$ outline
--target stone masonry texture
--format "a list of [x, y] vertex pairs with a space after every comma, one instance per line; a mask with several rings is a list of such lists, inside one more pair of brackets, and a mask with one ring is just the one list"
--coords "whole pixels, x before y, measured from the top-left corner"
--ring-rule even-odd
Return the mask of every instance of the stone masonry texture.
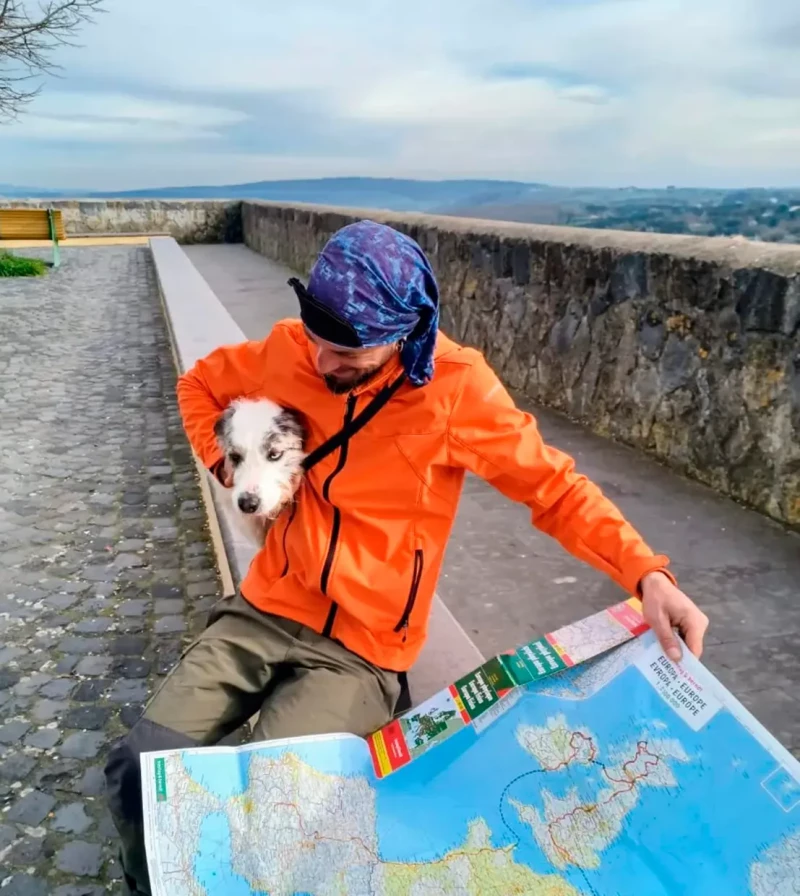
[[[175, 402], [175, 372], [148, 249], [142, 248], [63, 249], [63, 266], [41, 278], [0, 280], [0, 590], [0, 892], [50, 894], [118, 892], [117, 840], [104, 801], [102, 769], [108, 747], [140, 714], [142, 705], [180, 654], [183, 644], [202, 628], [219, 590], [214, 558], [203, 519], [180, 508], [202, 506], [193, 459], [185, 440]], [[188, 586], [202, 585], [203, 597], [188, 598]]]
[[128, 199], [124, 200], [0, 200], [0, 207], [27, 208], [51, 207], [61, 210], [67, 235], [106, 234], [168, 234], [181, 243], [216, 243], [241, 241], [241, 201]]
[[365, 216], [384, 222], [412, 235], [433, 260], [442, 293], [442, 325], [454, 338], [480, 348], [508, 386], [604, 435], [652, 454], [675, 469], [777, 519], [800, 528], [800, 247], [717, 239], [506, 224], [451, 218], [245, 201], [242, 212], [244, 242], [251, 248], [298, 271], [307, 272], [327, 238], [338, 228]]

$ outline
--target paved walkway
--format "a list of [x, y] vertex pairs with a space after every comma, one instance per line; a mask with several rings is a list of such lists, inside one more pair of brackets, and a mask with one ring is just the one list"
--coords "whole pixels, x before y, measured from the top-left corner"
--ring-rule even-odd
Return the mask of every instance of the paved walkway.
[[[593, 436], [554, 414], [536, 410], [545, 438], [576, 457], [579, 468], [602, 486], [655, 548], [669, 554], [684, 589], [704, 607], [712, 622], [705, 662], [787, 747], [800, 756], [800, 538], [768, 520], [674, 474], [638, 453]], [[480, 480], [469, 477], [440, 584], [440, 595], [486, 656], [491, 655], [615, 602], [621, 596], [615, 585], [566, 554], [557, 543], [532, 529], [526, 509], [512, 504]], [[293, 294], [285, 284], [290, 272], [240, 245], [188, 246], [186, 252], [245, 333], [252, 338], [263, 337], [277, 318], [297, 315]]]
[[98, 896], [116, 888], [115, 834], [103, 800], [102, 766], [107, 745], [131, 724], [154, 685], [178, 658], [183, 639], [202, 624], [219, 588], [190, 453], [186, 445], [175, 405], [173, 364], [147, 248], [64, 249], [62, 267], [43, 278], [0, 280], [0, 723], [0, 892], [5, 896]]

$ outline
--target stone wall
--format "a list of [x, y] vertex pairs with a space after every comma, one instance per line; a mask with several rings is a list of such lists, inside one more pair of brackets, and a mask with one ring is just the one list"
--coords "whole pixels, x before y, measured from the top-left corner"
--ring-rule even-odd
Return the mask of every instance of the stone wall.
[[181, 243], [241, 242], [241, 201], [191, 200], [0, 200], [0, 207], [25, 208], [56, 208], [62, 211], [66, 231], [69, 236], [91, 234], [162, 234], [171, 236]]
[[783, 521], [800, 526], [800, 247], [757, 243], [741, 239], [715, 239], [497, 223], [451, 218], [245, 201], [242, 212], [244, 240], [249, 247], [306, 273], [328, 236], [340, 226], [364, 216], [383, 221], [413, 236], [433, 260], [442, 292], [442, 328], [457, 339], [480, 348], [509, 386], [605, 435], [648, 452], [674, 468]]

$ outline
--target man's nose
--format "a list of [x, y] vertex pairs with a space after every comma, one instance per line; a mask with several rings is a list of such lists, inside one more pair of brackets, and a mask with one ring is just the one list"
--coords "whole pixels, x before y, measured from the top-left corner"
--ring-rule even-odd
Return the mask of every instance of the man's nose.
[[238, 498], [238, 505], [241, 511], [248, 514], [255, 513], [259, 505], [259, 500], [258, 496], [251, 492], [244, 492]]

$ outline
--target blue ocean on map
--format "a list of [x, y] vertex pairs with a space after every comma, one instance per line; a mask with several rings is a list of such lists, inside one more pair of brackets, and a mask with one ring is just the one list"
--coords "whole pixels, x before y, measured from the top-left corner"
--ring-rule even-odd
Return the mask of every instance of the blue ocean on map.
[[210, 893], [224, 893], [233, 896], [251, 896], [252, 891], [246, 879], [234, 872], [232, 866], [232, 854], [230, 830], [227, 818], [222, 812], [209, 813], [201, 825], [201, 848], [196, 855], [194, 871], [197, 881]]
[[[277, 758], [287, 751], [278, 741], [275, 745], [260, 745], [252, 750], [245, 749], [238, 753], [217, 753], [187, 752], [182, 759], [188, 774], [211, 793], [224, 801], [247, 791], [249, 758], [256, 749], [260, 756]], [[371, 767], [364, 743], [360, 739], [336, 740], [322, 739], [292, 742], [291, 752], [318, 770], [326, 773], [346, 776], [371, 774]]]
[[[600, 854], [600, 867], [594, 870], [568, 867], [558, 872], [582, 892], [628, 896], [693, 893], [749, 896], [749, 867], [764, 847], [800, 828], [800, 818], [793, 819], [778, 807], [761, 782], [777, 769], [774, 757], [755, 739], [745, 734], [735, 717], [723, 709], [700, 732], [693, 732], [644, 680], [637, 667], [630, 666], [591, 698], [571, 700], [536, 693], [547, 685], [531, 686], [518, 704], [479, 736], [469, 727], [380, 782], [378, 792], [380, 847], [385, 860], [431, 860], [464, 843], [469, 820], [484, 817], [493, 834], [492, 846], [516, 844], [515, 859], [544, 874], [555, 870], [508, 801], [509, 797], [543, 811], [542, 788], [560, 797], [576, 787], [582, 802], [590, 803], [607, 784], [601, 777], [599, 765], [576, 766], [557, 772], [543, 772], [519, 745], [515, 735], [519, 724], [542, 726], [554, 715], [563, 715], [573, 729], [590, 730], [606, 759], [609, 747], [635, 746], [638, 735], [678, 740], [690, 758], [687, 763], [668, 760], [679, 787], [640, 787], [638, 801], [626, 818], [622, 834]], [[580, 669], [561, 674], [562, 681], [576, 675]]]
[[[290, 751], [322, 773], [365, 777], [376, 790], [379, 853], [383, 861], [422, 862], [435, 860], [466, 843], [470, 822], [483, 818], [490, 832], [492, 847], [513, 847], [513, 860], [543, 874], [559, 874], [581, 893], [620, 896], [687, 894], [750, 896], [751, 867], [767, 849], [800, 831], [800, 784], [775, 758], [784, 754], [765, 736], [754, 737], [724, 705], [695, 730], [667, 703], [636, 664], [623, 665], [592, 693], [578, 686], [591, 663], [528, 686], [518, 701], [480, 734], [469, 726], [382, 780], [376, 780], [365, 743], [354, 739], [293, 742]], [[195, 867], [196, 879], [211, 896], [251, 896], [254, 891], [232, 868], [230, 831], [224, 812], [212, 812], [204, 819]], [[597, 804], [620, 798], [621, 829], [590, 843], [596, 859], [581, 866], [563, 845], [566, 828], [559, 828], [556, 854], [563, 857], [557, 868], [540, 840], [550, 830], [545, 793], [556, 799], [557, 823], [579, 812], [582, 823], [592, 819]], [[191, 777], [223, 801], [247, 791], [250, 751], [229, 754], [188, 752], [183, 759]], [[548, 725], [560, 725], [590, 756], [590, 761], [567, 761], [546, 769], [518, 740], [521, 725], [547, 733]], [[287, 751], [283, 744], [257, 747], [259, 755], [278, 757]], [[647, 756], [666, 778], [649, 785]], [[619, 771], [636, 763], [640, 773], [634, 785]], [[538, 816], [539, 841], [521, 813], [529, 820]]]

